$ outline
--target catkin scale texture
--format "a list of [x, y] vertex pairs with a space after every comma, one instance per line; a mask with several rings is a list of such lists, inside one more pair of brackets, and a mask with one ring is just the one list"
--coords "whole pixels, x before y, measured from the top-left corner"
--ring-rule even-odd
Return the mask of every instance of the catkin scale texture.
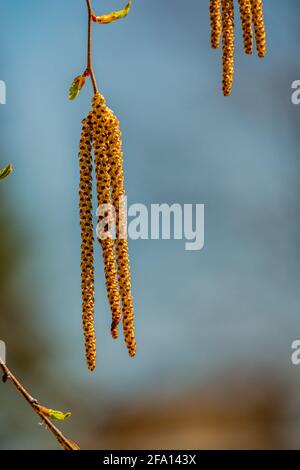
[[82, 301], [82, 319], [85, 341], [86, 360], [89, 370], [94, 371], [96, 364], [96, 342], [94, 326], [94, 258], [93, 242], [94, 240], [93, 233], [92, 206], [92, 181], [91, 130], [90, 116], [87, 119], [83, 120], [83, 124], [80, 142], [79, 158], [80, 174], [79, 198], [81, 235], [81, 279]]
[[210, 0], [210, 13], [211, 35], [211, 46], [215, 49], [219, 47], [221, 36], [222, 31], [221, 20], [221, 0]]
[[[134, 315], [133, 300], [131, 290], [131, 281], [129, 261], [128, 246], [126, 230], [126, 216], [123, 203], [122, 202], [125, 195], [123, 168], [123, 159], [121, 135], [119, 122], [115, 115], [105, 104], [104, 98], [100, 94], [95, 96], [94, 101], [94, 114], [98, 120], [102, 119], [105, 129], [104, 141], [106, 142], [108, 159], [108, 170], [110, 174], [111, 194], [111, 200], [115, 211], [116, 223], [116, 234], [115, 247], [118, 276], [119, 290], [122, 303], [122, 319], [125, 341], [130, 356], [134, 356], [136, 352], [136, 344], [134, 332]], [[112, 332], [115, 326], [120, 320], [120, 315], [113, 315]]]
[[[92, 110], [83, 122], [79, 153], [80, 173], [80, 221], [82, 242], [81, 247], [82, 301], [82, 315], [87, 363], [90, 370], [94, 370], [96, 363], [96, 343], [94, 327], [94, 273], [92, 183], [93, 165], [92, 152], [93, 148], [98, 206], [98, 220], [97, 235], [102, 248], [107, 293], [112, 315], [111, 331], [113, 338], [117, 338], [119, 324], [122, 319], [125, 342], [130, 356], [134, 356], [136, 352], [136, 345], [134, 331], [134, 314], [132, 297], [126, 225], [126, 211], [122, 202], [125, 195], [123, 169], [123, 160], [121, 134], [118, 120], [112, 111], [107, 107], [104, 97], [98, 92], [93, 98]], [[115, 226], [116, 232], [116, 239], [114, 240], [112, 230]]]
[[122, 317], [124, 334], [125, 340], [130, 357], [136, 355], [136, 344], [134, 332], [134, 316], [133, 299], [131, 291], [131, 281], [127, 238], [126, 233], [126, 216], [123, 203], [123, 199], [125, 195], [123, 168], [123, 160], [121, 134], [119, 127], [119, 123], [116, 117], [114, 117], [110, 145], [110, 159], [112, 163], [111, 167], [112, 189], [112, 197], [114, 206], [116, 210], [116, 248], [118, 271], [119, 284], [122, 301]]
[[223, 86], [223, 92], [224, 96], [229, 96], [231, 91], [233, 79], [234, 71], [234, 9], [233, 0], [222, 0], [222, 13], [223, 49], [222, 57], [223, 67], [223, 78], [222, 82]]
[[[112, 216], [109, 206], [111, 205], [111, 189], [110, 162], [108, 154], [108, 138], [109, 128], [108, 123], [110, 116], [110, 110], [106, 105], [103, 97], [99, 94], [94, 97], [92, 118], [93, 124], [93, 131], [94, 153], [96, 173], [97, 187], [98, 207], [100, 208], [104, 206], [108, 207], [105, 219], [108, 223], [107, 231], [105, 238], [103, 236], [99, 239], [102, 249], [106, 282], [107, 293], [112, 315], [112, 319], [111, 332], [114, 339], [118, 338], [118, 327], [121, 316], [121, 302], [118, 285], [114, 246], [114, 240], [112, 239], [110, 231], [113, 223]], [[101, 220], [99, 216], [99, 224]]]
[[[231, 92], [234, 73], [235, 33], [234, 0], [210, 0], [210, 15], [211, 37], [211, 44], [213, 48], [218, 48], [220, 41], [222, 36], [222, 86], [224, 96], [229, 96]], [[259, 57], [263, 58], [266, 53], [266, 36], [263, 9], [263, 0], [238, 0], [243, 36], [243, 43], [245, 54], [252, 54], [254, 39], [253, 28], [255, 35], [257, 52]]]
[[256, 44], [257, 52], [259, 57], [264, 58], [266, 54], [266, 36], [264, 20], [263, 5], [262, 0], [251, 0], [251, 8], [254, 27], [256, 40]]
[[244, 50], [246, 54], [251, 54], [253, 50], [253, 40], [252, 21], [252, 17], [251, 0], [239, 0], [240, 15], [242, 27], [243, 35]]

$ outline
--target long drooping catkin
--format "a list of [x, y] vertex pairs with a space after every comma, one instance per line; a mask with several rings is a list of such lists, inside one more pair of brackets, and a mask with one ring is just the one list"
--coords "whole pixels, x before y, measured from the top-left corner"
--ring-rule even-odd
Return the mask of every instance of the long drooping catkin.
[[82, 318], [85, 341], [86, 358], [88, 367], [92, 372], [95, 368], [96, 364], [96, 342], [94, 326], [94, 266], [93, 237], [92, 204], [92, 163], [91, 148], [92, 142], [90, 116], [83, 120], [83, 124], [80, 142], [79, 158], [80, 172], [80, 181], [79, 196], [81, 235], [81, 256]]
[[[116, 338], [119, 321], [121, 317], [120, 310], [120, 293], [122, 302], [122, 317], [125, 340], [130, 356], [134, 356], [136, 352], [136, 345], [134, 333], [134, 321], [133, 300], [131, 292], [131, 286], [127, 238], [126, 233], [126, 217], [124, 211], [124, 207], [120, 202], [120, 198], [125, 197], [123, 169], [123, 161], [121, 137], [118, 120], [106, 105], [104, 97], [99, 93], [93, 98], [93, 126], [94, 148], [97, 178], [97, 187], [99, 208], [102, 204], [107, 204], [111, 202], [115, 212], [116, 232], [115, 250], [117, 258], [118, 277], [116, 271], [113, 247], [111, 238], [101, 241], [104, 258], [108, 293], [112, 310], [112, 333]], [[117, 280], [120, 282], [118, 287]]]
[[233, 79], [234, 71], [234, 9], [233, 0], [222, 0], [222, 21], [223, 43], [223, 85], [223, 93], [225, 96], [229, 96], [231, 91]]
[[111, 172], [112, 198], [116, 213], [116, 248], [118, 271], [119, 284], [122, 301], [122, 315], [124, 335], [125, 340], [130, 357], [136, 355], [136, 344], [134, 330], [134, 316], [133, 299], [131, 291], [131, 281], [129, 259], [126, 226], [126, 216], [124, 204], [125, 191], [124, 186], [123, 163], [123, 159], [121, 135], [120, 127], [118, 119], [112, 114], [110, 123], [111, 127], [109, 146], [109, 156], [111, 164]]
[[93, 140], [97, 185], [97, 189], [99, 217], [99, 226], [101, 229], [101, 236], [98, 235], [102, 248], [105, 272], [107, 293], [112, 315], [112, 319], [111, 332], [114, 339], [118, 338], [118, 327], [121, 316], [120, 296], [118, 286], [116, 265], [114, 247], [114, 241], [111, 234], [112, 226], [111, 193], [110, 162], [108, 152], [109, 148], [108, 141], [110, 110], [106, 105], [103, 97], [98, 93], [93, 100], [93, 112], [92, 116], [93, 124]]
[[[234, 73], [235, 34], [234, 15], [234, 0], [210, 0], [211, 44], [213, 48], [218, 48], [220, 41], [222, 35], [222, 46], [223, 44], [222, 59], [223, 70], [222, 85], [224, 97], [230, 95], [232, 86]], [[253, 50], [253, 24], [256, 38], [256, 46], [259, 57], [263, 58], [266, 53], [266, 36], [264, 20], [263, 5], [263, 0], [238, 0], [239, 4], [243, 35], [244, 50], [246, 54], [252, 54]]]
[[211, 45], [214, 49], [219, 47], [222, 29], [221, 24], [221, 0], [210, 0], [210, 13], [211, 35]]
[[266, 51], [266, 36], [264, 20], [263, 7], [263, 0], [251, 0], [251, 5], [252, 15], [255, 33], [256, 41], [256, 45], [258, 56], [262, 58], [265, 57]]
[[243, 34], [244, 50], [246, 54], [251, 54], [253, 50], [253, 42], [252, 19], [252, 15], [251, 4], [250, 0], [239, 0], [240, 14]]

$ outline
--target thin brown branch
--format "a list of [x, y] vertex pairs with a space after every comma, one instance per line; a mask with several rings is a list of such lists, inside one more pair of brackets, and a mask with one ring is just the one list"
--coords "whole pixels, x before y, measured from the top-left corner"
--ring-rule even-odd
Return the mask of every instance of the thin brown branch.
[[98, 89], [96, 80], [95, 75], [93, 70], [92, 57], [92, 19], [93, 11], [91, 3], [91, 0], [86, 0], [88, 11], [88, 35], [87, 56], [87, 65], [86, 74], [90, 76], [95, 94], [99, 93], [98, 92]]
[[43, 414], [40, 410], [41, 408], [37, 400], [32, 397], [24, 387], [17, 379], [6, 365], [0, 357], [0, 368], [3, 372], [3, 382], [6, 382], [8, 380], [14, 385], [17, 390], [40, 418], [56, 438], [63, 449], [68, 450], [74, 450], [75, 444], [71, 441], [66, 438], [58, 428], [54, 425], [50, 419]]

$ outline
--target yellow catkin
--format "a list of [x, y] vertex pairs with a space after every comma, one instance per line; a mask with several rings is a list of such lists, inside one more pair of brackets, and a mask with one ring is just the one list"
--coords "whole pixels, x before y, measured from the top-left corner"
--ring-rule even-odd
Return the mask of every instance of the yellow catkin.
[[[110, 110], [106, 105], [103, 97], [98, 93], [93, 100], [93, 140], [97, 185], [98, 207], [111, 204], [111, 188], [110, 165], [108, 150], [108, 133], [109, 131], [108, 124], [110, 117]], [[99, 239], [102, 248], [104, 264], [107, 293], [112, 315], [112, 319], [111, 332], [114, 339], [118, 338], [118, 327], [121, 316], [120, 296], [118, 284], [114, 246], [114, 241], [111, 236], [109, 224], [112, 220], [112, 216], [110, 208], [108, 206], [107, 213], [102, 214], [99, 218], [100, 224], [104, 217], [108, 222], [107, 233], [108, 237]]]
[[123, 161], [122, 144], [120, 126], [118, 120], [112, 112], [110, 124], [109, 149], [109, 156], [111, 163], [112, 200], [116, 211], [116, 248], [118, 271], [119, 284], [122, 301], [122, 318], [125, 342], [130, 356], [135, 356], [136, 352], [136, 343], [134, 329], [134, 314], [133, 299], [131, 289], [131, 282], [127, 235], [126, 228], [126, 214], [124, 204], [125, 191], [124, 186]]
[[[123, 160], [121, 134], [118, 120], [110, 109], [106, 106], [104, 98], [98, 93], [94, 99], [94, 119], [100, 120], [104, 127], [102, 145], [106, 143], [106, 147], [103, 147], [103, 152], [107, 152], [109, 160], [107, 167], [110, 173], [111, 182], [111, 196], [116, 218], [116, 238], [115, 245], [117, 260], [119, 286], [122, 303], [122, 318], [125, 342], [130, 356], [136, 355], [136, 344], [134, 332], [134, 318], [133, 299], [131, 291], [131, 283], [129, 262], [128, 245], [126, 234], [126, 216], [123, 204], [120, 204], [121, 200], [125, 195], [123, 169]], [[111, 328], [114, 328], [114, 320]], [[119, 316], [116, 317], [119, 322]]]
[[258, 56], [262, 58], [266, 56], [266, 36], [264, 20], [263, 8], [263, 4], [262, 0], [251, 0], [251, 5], [252, 15], [255, 33], [256, 41], [256, 45]]
[[218, 48], [220, 44], [221, 34], [222, 30], [221, 23], [221, 0], [210, 0], [210, 13], [211, 35], [211, 44], [212, 48]]
[[223, 43], [223, 78], [222, 82], [223, 86], [223, 92], [224, 96], [229, 96], [231, 91], [233, 79], [234, 71], [234, 9], [233, 0], [222, 0], [222, 21]]
[[243, 37], [244, 46], [244, 50], [246, 54], [252, 54], [253, 48], [253, 39], [252, 22], [252, 18], [251, 1], [249, 0], [239, 0], [240, 16], [242, 25]]
[[92, 372], [95, 368], [96, 364], [96, 342], [94, 326], [94, 271], [93, 232], [92, 207], [92, 167], [91, 144], [91, 126], [89, 117], [83, 121], [80, 143], [79, 157], [80, 173], [79, 203], [80, 211], [81, 239], [81, 277], [82, 299], [82, 318], [85, 341], [86, 358], [88, 367]]

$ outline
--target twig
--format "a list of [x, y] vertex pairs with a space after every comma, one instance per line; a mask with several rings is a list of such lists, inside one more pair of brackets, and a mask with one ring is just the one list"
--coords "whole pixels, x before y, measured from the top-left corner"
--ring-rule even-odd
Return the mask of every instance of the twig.
[[88, 36], [87, 57], [87, 67], [86, 72], [85, 72], [87, 76], [90, 76], [95, 94], [97, 94], [98, 93], [98, 89], [96, 80], [95, 75], [93, 70], [92, 57], [92, 22], [93, 8], [92, 10], [91, 0], [86, 0], [88, 11]]
[[0, 368], [3, 372], [3, 383], [10, 379], [10, 381], [31, 407], [42, 420], [47, 427], [57, 439], [62, 448], [66, 450], [74, 450], [78, 446], [71, 441], [66, 438], [58, 428], [54, 425], [50, 419], [43, 414], [40, 410], [40, 406], [37, 400], [32, 397], [24, 387], [17, 379], [6, 365], [0, 357]]

